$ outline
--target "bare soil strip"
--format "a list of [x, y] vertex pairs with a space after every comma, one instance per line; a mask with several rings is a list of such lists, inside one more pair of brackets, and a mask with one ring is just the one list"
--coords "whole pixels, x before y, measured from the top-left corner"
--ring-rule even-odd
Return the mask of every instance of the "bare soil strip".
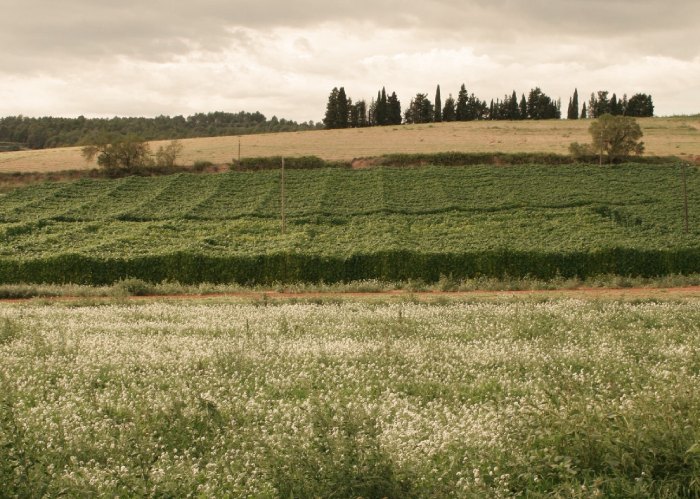
[[109, 296], [86, 297], [82, 296], [39, 297], [0, 299], [0, 303], [26, 303], [38, 300], [42, 302], [105, 301], [123, 300], [134, 301], [245, 301], [330, 300], [342, 299], [355, 300], [385, 300], [408, 299], [427, 302], [444, 299], [456, 301], [463, 300], [517, 297], [531, 297], [548, 299], [563, 298], [628, 300], [633, 299], [662, 299], [667, 300], [700, 298], [700, 286], [667, 288], [586, 288], [543, 290], [513, 290], [437, 291], [417, 291], [399, 290], [375, 292], [290, 292], [267, 290], [224, 293], [166, 295], [128, 296], [123, 297]]

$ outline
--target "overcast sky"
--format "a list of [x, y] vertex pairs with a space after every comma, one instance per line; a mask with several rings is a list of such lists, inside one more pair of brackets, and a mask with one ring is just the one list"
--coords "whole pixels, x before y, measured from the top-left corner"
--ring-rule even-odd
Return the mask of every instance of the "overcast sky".
[[657, 115], [700, 113], [700, 0], [360, 0], [333, 3], [327, 0], [189, 0], [2, 0], [0, 34], [0, 115], [55, 116], [153, 116], [215, 111], [255, 111], [299, 121], [322, 119], [329, 90], [343, 85], [351, 98], [370, 100], [382, 86], [397, 93], [404, 109], [412, 96], [421, 91], [433, 99], [436, 85], [440, 83], [443, 100], [463, 83], [481, 99], [501, 98], [516, 89], [519, 95], [536, 86], [565, 105], [576, 86], [583, 102], [594, 91], [605, 89], [618, 94], [651, 93]]

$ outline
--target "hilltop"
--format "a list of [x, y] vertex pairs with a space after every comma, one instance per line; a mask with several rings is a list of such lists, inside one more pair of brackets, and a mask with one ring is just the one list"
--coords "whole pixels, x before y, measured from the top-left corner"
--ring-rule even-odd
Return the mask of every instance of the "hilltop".
[[[329, 160], [348, 160], [391, 153], [426, 153], [448, 151], [471, 152], [540, 152], [567, 153], [569, 142], [589, 142], [588, 129], [591, 120], [545, 120], [541, 121], [485, 121], [438, 123], [419, 125], [402, 125], [352, 129], [275, 133], [271, 134], [185, 139], [181, 141], [184, 147], [179, 163], [192, 164], [197, 161], [207, 161], [217, 164], [227, 163], [238, 156], [239, 140], [241, 149], [241, 157], [286, 156], [305, 156], [312, 155]], [[656, 156], [674, 155], [692, 160], [700, 155], [700, 116], [663, 118], [642, 118], [638, 120], [643, 130], [646, 154]], [[96, 164], [84, 162], [79, 147], [0, 153], [0, 172], [56, 171], [93, 168]], [[154, 149], [166, 142], [152, 142]]]

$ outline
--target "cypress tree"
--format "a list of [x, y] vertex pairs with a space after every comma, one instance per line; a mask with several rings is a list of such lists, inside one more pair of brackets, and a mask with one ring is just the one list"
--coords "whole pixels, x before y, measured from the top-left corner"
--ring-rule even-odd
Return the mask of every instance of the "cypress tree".
[[334, 87], [329, 96], [325, 116], [323, 120], [326, 129], [332, 129], [338, 127], [337, 116], [338, 99], [339, 91], [337, 87]]
[[582, 107], [580, 119], [587, 119], [587, 112], [586, 103], [584, 102]]
[[347, 128], [349, 119], [349, 109], [348, 100], [345, 92], [344, 87], [340, 87], [337, 97], [337, 107], [336, 120], [337, 128]]
[[385, 87], [383, 87], [381, 91], [380, 97], [378, 103], [378, 124], [381, 126], [388, 124], [388, 112], [387, 97]]
[[450, 94], [448, 98], [446, 99], [442, 113], [443, 120], [447, 122], [455, 121], [455, 101], [451, 94]]
[[527, 101], [524, 93], [523, 92], [520, 102], [519, 107], [520, 115], [520, 119], [524, 120], [528, 118], [527, 103]]
[[613, 93], [612, 97], [610, 100], [610, 105], [609, 103], [610, 109], [610, 114], [615, 115], [617, 115], [622, 114], [619, 109], [618, 105], [618, 101], [615, 93]]
[[516, 120], [520, 119], [520, 114], [518, 104], [517, 95], [514, 89], [513, 92], [508, 103], [508, 119], [512, 120]]
[[579, 117], [579, 105], [577, 89], [575, 88], [572, 101], [572, 119], [578, 119]]
[[398, 125], [402, 123], [402, 117], [400, 101], [399, 101], [395, 92], [392, 92], [387, 101], [388, 113], [388, 124], [394, 125]]
[[589, 112], [591, 118], [596, 118], [597, 116], [596, 112], [597, 108], [597, 100], [595, 94], [595, 93], [592, 92], [590, 98], [588, 108], [588, 114]]
[[442, 111], [442, 104], [440, 92], [440, 86], [438, 83], [436, 91], [434, 109], [434, 122], [443, 122]]
[[465, 84], [462, 84], [459, 92], [456, 107], [456, 121], [465, 121], [469, 119], [468, 112], [467, 104], [468, 100], [468, 94], [466, 89]]

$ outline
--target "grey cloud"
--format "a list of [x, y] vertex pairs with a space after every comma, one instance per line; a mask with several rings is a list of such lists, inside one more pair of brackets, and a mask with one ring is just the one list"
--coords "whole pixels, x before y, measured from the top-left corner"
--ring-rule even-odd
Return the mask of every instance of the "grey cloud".
[[688, 58], [698, 53], [696, 44], [690, 44], [687, 29], [697, 29], [700, 22], [700, 3], [695, 0], [678, 0], [670, 7], [668, 1], [654, 0], [520, 0], [436, 0], [429, 2], [414, 0], [358, 0], [354, 2], [329, 2], [325, 0], [270, 0], [251, 3], [238, 0], [200, 0], [196, 2], [174, 3], [170, 0], [123, 0], [117, 3], [103, 0], [9, 0], [0, 23], [0, 41], [3, 47], [12, 47], [13, 56], [0, 56], [1, 67], [12, 68], [17, 59], [41, 59], [45, 57], [89, 59], [119, 55], [154, 61], [165, 60], [194, 49], [214, 51], [227, 48], [233, 40], [231, 28], [242, 27], [262, 30], [277, 27], [310, 27], [324, 22], [365, 23], [369, 34], [387, 27], [418, 30], [426, 37], [449, 37], [473, 43], [548, 37], [556, 44], [559, 37], [594, 37], [610, 39], [631, 37], [642, 45], [650, 39], [659, 52]]

